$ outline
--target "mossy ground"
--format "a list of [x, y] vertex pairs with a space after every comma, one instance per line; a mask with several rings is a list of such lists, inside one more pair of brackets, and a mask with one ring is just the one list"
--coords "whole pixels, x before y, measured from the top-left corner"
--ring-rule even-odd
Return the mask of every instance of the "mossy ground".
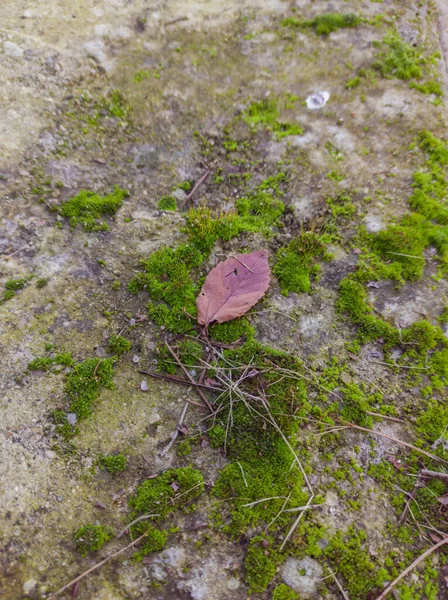
[[[12, 373], [7, 392], [11, 468], [5, 479], [14, 512], [30, 519], [4, 519], [5, 529], [27, 525], [8, 547], [8, 566], [19, 574], [5, 595], [22, 597], [22, 585], [32, 574], [48, 592], [86, 567], [74, 560], [71, 523], [108, 523], [118, 532], [133, 518], [150, 511], [164, 516], [157, 524], [143, 520], [132, 527], [132, 537], [148, 532], [147, 541], [135, 550], [135, 561], [165, 548], [187, 551], [191, 562], [174, 568], [174, 575], [158, 582], [149, 564], [117, 563], [105, 577], [88, 579], [79, 597], [113, 596], [158, 593], [167, 598], [186, 593], [170, 585], [194, 585], [195, 568], [225, 547], [228, 558], [244, 552], [244, 564], [234, 568], [240, 587], [229, 592], [236, 598], [261, 594], [279, 600], [293, 600], [298, 595], [282, 583], [279, 569], [285, 556], [311, 556], [332, 567], [353, 599], [375, 594], [431, 543], [419, 534], [412, 517], [399, 529], [396, 522], [421, 466], [442, 470], [441, 464], [363, 433], [340, 429], [340, 419], [392, 433], [375, 413], [406, 420], [407, 428], [394, 421], [392, 434], [445, 459], [447, 351], [444, 330], [446, 147], [444, 139], [434, 47], [417, 48], [387, 33], [393, 22], [402, 20], [404, 7], [370, 4], [362, 17], [349, 16], [360, 8], [349, 2], [346, 14], [315, 15], [280, 25], [286, 14], [239, 17], [232, 26], [222, 23], [213, 38], [181, 21], [167, 35], [175, 44], [157, 49], [158, 34], [150, 38], [159, 62], [148, 67], [139, 32], [153, 23], [137, 21], [129, 42], [115, 40], [114, 55], [127, 66], [109, 84], [97, 70], [74, 84], [64, 105], [49, 164], [44, 157], [40, 173], [27, 164], [31, 182], [12, 191], [20, 234], [41, 244], [37, 257], [28, 248], [23, 262], [8, 264], [4, 297], [10, 323], [21, 323], [14, 336], [2, 320], [4, 343], [15, 350], [4, 366]], [[194, 426], [206, 414], [189, 408], [186, 428], [167, 458], [158, 456], [174, 431], [186, 395], [196, 400], [190, 390], [152, 381], [144, 394], [129, 348], [144, 367], [182, 376], [163, 345], [166, 338], [196, 378], [207, 355], [204, 341], [195, 340], [195, 297], [208, 270], [225, 256], [268, 246], [274, 277], [269, 295], [245, 318], [208, 328], [222, 355], [207, 373], [212, 380], [225, 361], [257, 371], [241, 385], [247, 394], [265, 393], [273, 416], [310, 476], [319, 508], [307, 511], [283, 553], [280, 546], [297, 513], [280, 512], [283, 506], [300, 509], [310, 499], [309, 489], [289, 447], [262, 405], [221, 398], [222, 408], [213, 425]], [[434, 300], [434, 311], [402, 324], [381, 307], [390, 282], [413, 297], [418, 289]], [[437, 499], [445, 491], [435, 479], [419, 491], [412, 509], [416, 522], [443, 528]], [[397, 588], [402, 598], [435, 598], [439, 556]], [[188, 203], [178, 199], [176, 212], [158, 206], [158, 200], [180, 188], [188, 194], [208, 166], [213, 172]], [[313, 90], [327, 81], [333, 95], [324, 111], [306, 112], [304, 90]], [[229, 570], [207, 563], [215, 581], [204, 580], [210, 596], [226, 597]], [[370, 208], [379, 211], [385, 226], [381, 232], [364, 231], [358, 226]], [[21, 197], [29, 200], [41, 220], [25, 220]], [[118, 184], [132, 196], [111, 199], [101, 194]], [[91, 468], [101, 454], [115, 476]], [[318, 592], [339, 593], [330, 577]], [[62, 452], [59, 432], [71, 439], [70, 452]], [[77, 196], [80, 189], [103, 191], [98, 195]], [[47, 484], [33, 484], [40, 469]], [[339, 502], [330, 511], [324, 496]], [[30, 469], [26, 452], [38, 457]], [[205, 521], [207, 534], [193, 528]], [[47, 211], [46, 205], [71, 212]], [[25, 400], [34, 412], [24, 414]], [[34, 493], [38, 488], [49, 508]], [[108, 510], [94, 506], [97, 498]]]

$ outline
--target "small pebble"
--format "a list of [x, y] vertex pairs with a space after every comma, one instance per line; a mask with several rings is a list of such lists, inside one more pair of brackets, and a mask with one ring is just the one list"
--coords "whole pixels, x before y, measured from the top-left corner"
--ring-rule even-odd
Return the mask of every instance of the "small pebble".
[[144, 379], [141, 383], [141, 391], [148, 391], [148, 386], [146, 381]]
[[74, 426], [77, 422], [77, 417], [76, 413], [67, 413], [67, 420], [69, 423], [70, 424]]
[[322, 108], [326, 104], [330, 97], [329, 93], [325, 91], [321, 91], [323, 92], [318, 92], [309, 96], [306, 100], [307, 107], [311, 110], [316, 110]]
[[140, 357], [136, 355], [134, 355], [132, 361], [133, 359], [133, 363], [139, 363], [140, 361]]

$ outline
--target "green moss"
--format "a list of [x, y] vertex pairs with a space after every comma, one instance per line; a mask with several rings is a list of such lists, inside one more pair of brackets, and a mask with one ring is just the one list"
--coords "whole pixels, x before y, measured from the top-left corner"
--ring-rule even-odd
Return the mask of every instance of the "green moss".
[[297, 29], [313, 28], [317, 35], [328, 35], [331, 33], [340, 29], [357, 27], [362, 21], [360, 17], [353, 13], [340, 14], [338, 13], [326, 13], [318, 16], [311, 20], [305, 20], [294, 17], [285, 18], [282, 22], [282, 26]]
[[138, 486], [136, 492], [129, 501], [129, 505], [132, 509], [132, 515], [135, 516], [146, 513], [156, 514], [160, 515], [159, 519], [163, 519], [175, 510], [186, 505], [187, 503], [201, 495], [204, 489], [204, 481], [201, 472], [190, 467], [185, 468], [170, 469], [155, 478], [146, 480]]
[[384, 582], [389, 579], [389, 575], [386, 569], [382, 568], [380, 570], [371, 559], [368, 552], [364, 547], [365, 542], [367, 538], [365, 532], [361, 530], [357, 531], [351, 526], [345, 535], [339, 531], [331, 540], [324, 552], [325, 556], [329, 559], [337, 570], [338, 574], [342, 579], [341, 583], [347, 590], [350, 597], [362, 600], [368, 597], [375, 588], [382, 588]]
[[72, 356], [70, 352], [66, 353], [59, 353], [55, 356], [54, 361], [55, 364], [64, 366], [69, 367], [74, 365], [74, 362]]
[[13, 298], [16, 294], [15, 291], [11, 290], [5, 290], [0, 300], [0, 304], [2, 304]]
[[293, 589], [283, 583], [276, 586], [274, 590], [272, 600], [299, 600], [299, 596]]
[[36, 285], [37, 289], [41, 289], [47, 286], [48, 284], [48, 280], [45, 278], [39, 278], [38, 280], [37, 278]]
[[242, 339], [252, 339], [254, 335], [255, 331], [245, 316], [225, 323], [217, 323], [209, 328], [209, 334], [213, 340], [226, 344], [230, 344]]
[[146, 533], [146, 537], [143, 539], [138, 551], [132, 555], [132, 560], [135, 562], [141, 562], [146, 555], [156, 552], [159, 552], [163, 550], [166, 544], [168, 537], [168, 532], [155, 528], [145, 522], [141, 522], [131, 527], [131, 532], [134, 539]]
[[98, 397], [102, 386], [110, 388], [113, 388], [113, 369], [114, 359], [102, 359], [92, 358], [75, 365], [73, 371], [66, 375], [65, 392], [70, 402], [70, 411], [76, 413], [78, 421], [84, 420], [91, 414], [94, 402]]
[[59, 409], [54, 411], [53, 412], [53, 418], [55, 426], [56, 433], [62, 437], [65, 441], [69, 441], [69, 440], [79, 433], [79, 428], [73, 425], [69, 422], [65, 411]]
[[177, 455], [181, 457], [188, 456], [190, 455], [192, 451], [190, 442], [188, 440], [184, 440], [178, 445], [177, 450]]
[[131, 349], [131, 342], [123, 336], [119, 335], [112, 335], [108, 341], [108, 345], [111, 352], [117, 356], [121, 356], [123, 354], [127, 352]]
[[106, 456], [102, 455], [99, 460], [99, 464], [108, 471], [113, 474], [118, 473], [123, 471], [127, 468], [128, 460], [126, 456], [122, 454], [115, 454]]
[[367, 293], [362, 285], [358, 282], [350, 278], [346, 278], [341, 281], [339, 288], [339, 298], [336, 304], [336, 308], [341, 312], [349, 315], [353, 323], [360, 327], [359, 338], [363, 343], [383, 337], [391, 343], [398, 343], [399, 339], [398, 333], [393, 326], [379, 318], [375, 317], [372, 310], [367, 301]]
[[[252, 102], [243, 113], [243, 120], [250, 126], [255, 128], [259, 125], [264, 125], [268, 130], [273, 131], [275, 138], [279, 140], [285, 137], [293, 135], [299, 135], [303, 134], [303, 129], [298, 125], [278, 121], [280, 113], [276, 100], [266, 98], [260, 101]], [[232, 149], [236, 150], [232, 142]], [[231, 142], [224, 142], [224, 145], [228, 144]]]
[[208, 432], [209, 439], [212, 447], [217, 448], [223, 447], [225, 442], [226, 436], [226, 429], [222, 426], [218, 425], [214, 425]]
[[28, 278], [21, 278], [23, 279], [10, 280], [6, 281], [5, 286], [4, 286], [6, 290], [12, 291], [16, 291], [20, 290], [24, 288], [28, 280]]
[[[233, 403], [231, 397], [223, 399], [224, 403], [209, 436], [213, 446], [223, 445], [230, 462], [220, 473], [212, 492], [218, 497], [229, 499], [231, 524], [224, 529], [235, 535], [245, 534], [247, 527], [257, 526], [261, 523], [268, 523], [277, 516], [275, 527], [281, 527], [290, 522], [290, 517], [286, 512], [279, 516], [285, 497], [289, 497], [289, 507], [301, 506], [306, 502], [307, 493], [302, 491], [304, 483], [303, 477], [294, 464], [294, 458], [290, 449], [278, 431], [269, 421], [262, 406], [252, 407], [241, 402]], [[293, 379], [277, 381], [279, 376], [270, 371], [273, 363], [300, 373], [300, 362], [291, 356], [250, 341], [239, 348], [224, 351], [226, 359], [236, 366], [251, 364], [253, 369], [265, 372], [261, 380], [249, 378], [246, 383], [248, 392], [257, 393], [257, 384], [269, 390], [270, 410], [277, 416], [276, 421], [288, 441], [294, 446], [299, 422], [286, 417], [294, 409], [297, 415], [306, 410], [304, 399], [305, 390], [302, 383]], [[270, 498], [265, 502], [257, 502], [264, 498]]]
[[424, 63], [424, 59], [419, 50], [404, 42], [399, 35], [395, 33], [390, 33], [384, 39], [384, 43], [387, 47], [387, 50], [379, 54], [373, 68], [378, 69], [384, 77], [394, 77], [405, 80], [418, 79], [422, 78], [422, 66]]
[[[175, 348], [176, 353], [182, 363], [189, 367], [199, 366], [203, 353], [203, 347], [200, 343], [190, 339], [186, 339], [180, 342]], [[157, 362], [157, 370], [163, 372], [170, 374], [174, 374], [178, 372], [179, 368], [177, 364], [174, 360], [171, 354], [165, 345], [161, 345], [156, 348]]]
[[166, 195], [161, 198], [158, 203], [158, 207], [160, 210], [171, 211], [175, 211], [177, 208], [177, 203], [176, 198], [172, 196]]
[[255, 126], [259, 124], [270, 125], [275, 123], [280, 114], [276, 101], [272, 99], [266, 98], [260, 101], [251, 103], [248, 108], [244, 111], [243, 116], [245, 122], [251, 126]]
[[[326, 198], [326, 204], [330, 207], [333, 217], [337, 218], [340, 216], [349, 218], [354, 214], [355, 210], [351, 197], [346, 193], [343, 193], [333, 198]], [[340, 180], [337, 174], [336, 181]], [[337, 173], [336, 171], [331, 173]]]
[[358, 87], [361, 82], [361, 77], [359, 76], [355, 76], [347, 81], [345, 85], [346, 89], [350, 90], [355, 88]]
[[28, 369], [31, 371], [43, 371], [45, 372], [50, 370], [53, 365], [54, 361], [52, 358], [46, 357], [40, 357], [42, 358], [37, 358], [32, 361], [28, 364]]
[[443, 96], [443, 91], [440, 83], [432, 80], [422, 83], [411, 82], [409, 85], [410, 88], [415, 89], [420, 92], [426, 95], [433, 94], [439, 98]]
[[448, 435], [445, 429], [448, 422], [448, 408], [445, 403], [437, 401], [436, 399], [431, 399], [427, 402], [425, 411], [417, 417], [416, 428], [417, 433], [429, 444], [433, 445], [437, 440], [441, 440], [442, 444], [446, 446], [448, 442]]
[[111, 288], [115, 291], [116, 291], [120, 290], [121, 286], [121, 282], [117, 280], [112, 283]]
[[73, 228], [77, 223], [81, 224], [86, 231], [107, 231], [109, 228], [106, 222], [98, 220], [104, 215], [112, 215], [116, 213], [123, 201], [123, 199], [130, 194], [126, 191], [121, 189], [116, 185], [114, 191], [106, 196], [102, 196], [90, 191], [82, 190], [74, 197], [62, 203], [58, 209], [59, 213], [63, 216], [70, 219], [70, 224]]
[[81, 527], [74, 535], [76, 546], [79, 553], [83, 556], [99, 550], [104, 546], [104, 544], [112, 538], [112, 531], [109, 527], [93, 524], [88, 524]]
[[259, 593], [264, 591], [275, 576], [278, 562], [280, 557], [277, 552], [272, 549], [267, 550], [263, 543], [272, 544], [272, 538], [265, 538], [261, 536], [257, 536], [250, 541], [248, 552], [245, 561], [246, 575], [246, 579], [249, 585], [249, 593]]
[[301, 293], [302, 292], [311, 292], [311, 282], [317, 278], [320, 268], [316, 263], [316, 259], [320, 258], [327, 261], [331, 260], [332, 256], [326, 252], [326, 247], [319, 236], [310, 232], [304, 232], [292, 241], [285, 247], [278, 250], [276, 256], [276, 263], [273, 271], [279, 281], [281, 293], [286, 296], [291, 292]]
[[296, 124], [292, 124], [280, 122], [278, 122], [273, 125], [272, 130], [274, 131], [275, 137], [277, 141], [285, 137], [296, 135], [302, 135], [304, 132], [303, 128]]
[[155, 252], [146, 260], [141, 262], [145, 272], [136, 276], [129, 285], [129, 290], [135, 293], [143, 289], [149, 292], [152, 300], [148, 308], [148, 313], [158, 325], [165, 325], [170, 331], [181, 332], [190, 329], [190, 321], [185, 314], [185, 310], [194, 316], [196, 312], [196, 299], [197, 289], [190, 272], [201, 263], [203, 259], [202, 254], [192, 245], [184, 244], [175, 249], [165, 247]]

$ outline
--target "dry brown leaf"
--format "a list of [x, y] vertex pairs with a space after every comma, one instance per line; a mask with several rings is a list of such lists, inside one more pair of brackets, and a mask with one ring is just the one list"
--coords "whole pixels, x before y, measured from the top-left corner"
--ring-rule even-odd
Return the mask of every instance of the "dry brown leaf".
[[247, 254], [242, 254], [228, 259], [218, 264], [207, 276], [201, 291], [197, 299], [198, 322], [203, 325], [207, 325], [215, 321], [222, 323], [241, 316], [247, 312], [265, 293], [270, 283], [270, 270], [268, 260], [268, 252], [264, 249]]

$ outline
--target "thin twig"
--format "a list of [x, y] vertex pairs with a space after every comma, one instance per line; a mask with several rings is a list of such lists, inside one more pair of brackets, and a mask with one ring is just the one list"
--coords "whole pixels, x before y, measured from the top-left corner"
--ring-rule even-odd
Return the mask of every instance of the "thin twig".
[[389, 584], [377, 598], [376, 600], [384, 600], [387, 596], [398, 583], [410, 572], [422, 561], [436, 550], [444, 545], [448, 543], [448, 537], [442, 540], [427, 550], [415, 560], [393, 581]]
[[370, 362], [377, 364], [379, 364], [394, 368], [408, 369], [423, 370], [427, 370], [430, 368], [428, 367], [423, 367], [411, 366], [401, 365], [394, 363], [390, 363], [382, 361], [374, 360], [371, 359]]
[[188, 401], [186, 401], [180, 418], [175, 430], [172, 435], [171, 439], [167, 446], [166, 445], [165, 449], [160, 452], [159, 455], [161, 457], [165, 456], [169, 451], [175, 442], [179, 434], [180, 429], [184, 421], [187, 410], [189, 405]]
[[445, 480], [448, 480], [448, 474], [424, 469], [422, 470], [421, 470], [420, 474], [422, 477], [437, 478]]
[[162, 379], [167, 381], [171, 381], [177, 383], [204, 389], [211, 391], [221, 392], [225, 391], [221, 388], [217, 388], [201, 383], [197, 383], [193, 381], [183, 379], [175, 376], [162, 374], [158, 373], [139, 370], [138, 373], [147, 375], [157, 379]]
[[115, 538], [120, 539], [132, 526], [141, 521], [144, 520], [155, 517], [160, 517], [160, 514], [150, 514], [148, 515], [144, 515], [139, 517], [130, 523], [121, 531], [119, 533]]
[[274, 523], [280, 516], [284, 511], [285, 507], [289, 501], [292, 494], [292, 491], [291, 491], [288, 496], [285, 500], [280, 510], [277, 514], [270, 522], [265, 528], [265, 531], [267, 531]]
[[98, 569], [106, 563], [134, 546], [147, 536], [149, 534], [149, 530], [135, 540], [129, 544], [125, 547], [114, 553], [87, 570], [52, 594], [47, 600], [52, 600], [58, 596], [67, 589], [79, 581], [84, 578], [92, 572]]
[[424, 450], [413, 445], [388, 435], [379, 431], [374, 430], [347, 422], [341, 419], [337, 420], [352, 428], [369, 433], [374, 435], [378, 435], [399, 444], [411, 449], [424, 455], [436, 461], [448, 464], [448, 462], [441, 458]]
[[243, 468], [240, 462], [238, 461], [237, 463], [241, 471], [242, 475], [246, 488], [248, 488], [248, 485]]
[[349, 596], [348, 595], [345, 591], [337, 578], [335, 573], [334, 573], [330, 567], [328, 567], [328, 569], [336, 584], [344, 599], [345, 600], [350, 600]]
[[399, 525], [403, 525], [407, 518], [407, 516], [410, 510], [410, 506], [413, 500], [415, 500], [418, 490], [421, 485], [421, 474], [419, 474], [416, 481], [412, 491], [408, 496], [406, 503], [399, 520]]
[[264, 502], [272, 500], [281, 499], [285, 499], [285, 497], [283, 496], [278, 496], [274, 497], [269, 497], [265, 498], [246, 504], [242, 505], [241, 508], [247, 507], [248, 508], [252, 507], [261, 503]]
[[391, 416], [369, 411], [366, 411], [366, 414], [375, 417], [384, 419], [403, 424], [405, 422], [402, 420]]
[[207, 178], [210, 174], [212, 170], [208, 169], [205, 172], [197, 182], [189, 193], [186, 198], [186, 201], [189, 201], [200, 186]]
[[[192, 384], [197, 383], [193, 379], [188, 371], [179, 359], [169, 344], [165, 340], [165, 344], [171, 355], [172, 355], [176, 362], [181, 368], [188, 379]], [[196, 391], [210, 411], [213, 412], [213, 408], [210, 403], [206, 397], [199, 388], [196, 388]]]

